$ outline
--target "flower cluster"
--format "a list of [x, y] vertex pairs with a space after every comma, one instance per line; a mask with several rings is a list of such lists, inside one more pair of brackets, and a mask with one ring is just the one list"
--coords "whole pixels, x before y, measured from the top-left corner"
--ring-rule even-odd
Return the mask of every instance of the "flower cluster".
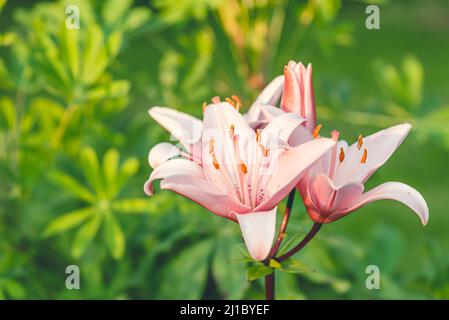
[[412, 187], [400, 182], [386, 182], [366, 192], [363, 185], [377, 169], [384, 164], [401, 143], [411, 129], [411, 124], [400, 124], [365, 137], [359, 136], [356, 142], [349, 146], [347, 142], [339, 139], [339, 132], [333, 131], [330, 138], [320, 136], [321, 125], [317, 125], [312, 76], [312, 66], [290, 61], [284, 69], [284, 74], [275, 78], [261, 93], [245, 114], [240, 114], [241, 101], [236, 95], [223, 101], [218, 97], [213, 97], [210, 104], [203, 103], [203, 120], [170, 108], [154, 107], [149, 110], [150, 116], [171, 133], [173, 139], [180, 142], [176, 145], [164, 142], [153, 147], [149, 154], [149, 163], [153, 170], [144, 187], [145, 192], [149, 197], [154, 193], [153, 182], [161, 178], [161, 188], [171, 190], [200, 204], [213, 213], [238, 223], [250, 255], [254, 260], [261, 261], [269, 256], [274, 243], [277, 206], [295, 187], [300, 194], [310, 217], [315, 223], [322, 224], [334, 221], [373, 201], [384, 199], [396, 200], [406, 205], [418, 215], [424, 226], [428, 221], [428, 207], [422, 196]]

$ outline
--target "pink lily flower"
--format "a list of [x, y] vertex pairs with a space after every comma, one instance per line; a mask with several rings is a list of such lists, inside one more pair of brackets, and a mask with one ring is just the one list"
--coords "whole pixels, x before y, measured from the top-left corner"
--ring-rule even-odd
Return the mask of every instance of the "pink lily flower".
[[301, 62], [289, 61], [288, 65], [284, 67], [284, 83], [283, 94], [280, 106], [283, 111], [295, 113], [306, 119], [304, 126], [311, 132], [313, 131], [316, 125], [316, 117], [314, 93], [312, 79], [312, 65], [308, 64], [306, 68]]
[[[181, 145], [176, 146], [170, 143], [163, 142], [153, 147], [149, 155], [148, 160], [150, 165], [153, 169], [162, 163], [171, 158], [178, 155], [188, 158], [198, 163], [201, 163], [201, 134], [203, 127], [201, 120], [193, 116], [171, 108], [155, 106], [149, 110], [149, 115], [170, 133], [173, 140], [179, 141]], [[259, 128], [267, 124], [267, 120], [261, 110], [261, 105], [279, 110], [278, 108], [271, 106], [276, 104], [282, 93], [284, 78], [283, 76], [278, 76], [270, 82], [257, 98], [248, 111], [243, 117], [253, 129]], [[240, 101], [238, 97], [233, 96], [235, 101], [231, 101], [238, 110], [240, 106]], [[219, 97], [212, 97], [212, 103], [216, 104], [221, 102]]]
[[357, 142], [348, 147], [347, 141], [338, 141], [339, 134], [336, 130], [332, 132], [332, 138], [339, 143], [317, 162], [300, 182], [298, 187], [309, 215], [312, 220], [319, 223], [329, 223], [341, 218], [367, 204], [378, 200], [389, 199], [398, 201], [407, 206], [418, 215], [423, 225], [427, 224], [429, 216], [428, 207], [422, 195], [412, 187], [400, 182], [386, 182], [364, 193], [364, 184], [375, 171], [385, 163], [402, 142], [410, 130], [411, 124], [403, 123], [380, 131], [364, 138], [360, 135]]
[[[155, 180], [161, 179], [161, 189], [171, 190], [200, 204], [213, 213], [239, 223], [245, 243], [252, 258], [259, 261], [265, 259], [269, 253], [275, 236], [276, 213], [277, 205], [295, 186], [309, 167], [336, 144], [332, 139], [317, 139], [292, 148], [286, 142], [295, 128], [303, 123], [303, 119], [291, 113], [283, 115], [268, 123], [265, 128], [254, 130], [240, 113], [228, 101], [207, 105], [204, 111], [201, 139], [192, 139], [201, 145], [201, 162], [196, 161], [188, 156], [173, 158], [164, 161], [155, 167], [144, 187], [146, 194], [150, 196], [154, 193], [153, 184]], [[155, 146], [159, 149], [149, 151], [153, 159], [159, 158], [155, 153], [162, 152], [161, 158], [168, 157], [165, 149]], [[173, 123], [174, 127], [181, 127], [185, 124]], [[176, 118], [184, 123], [185, 117]], [[181, 141], [186, 137], [181, 136]]]

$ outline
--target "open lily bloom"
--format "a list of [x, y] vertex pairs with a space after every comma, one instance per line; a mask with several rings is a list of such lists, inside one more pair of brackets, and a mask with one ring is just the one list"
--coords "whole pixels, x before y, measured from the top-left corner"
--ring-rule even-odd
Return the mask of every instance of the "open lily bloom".
[[270, 122], [262, 129], [254, 130], [237, 110], [227, 101], [206, 106], [202, 123], [201, 146], [201, 164], [188, 157], [167, 159], [154, 169], [144, 187], [146, 194], [150, 196], [154, 193], [153, 182], [161, 178], [161, 188], [171, 190], [196, 202], [216, 214], [239, 223], [249, 253], [256, 260], [263, 260], [268, 254], [271, 248], [275, 233], [276, 211], [278, 203], [289, 193], [310, 166], [336, 144], [332, 139], [317, 139], [292, 148], [286, 142], [295, 128], [305, 120], [294, 114], [287, 113]]
[[[149, 110], [150, 116], [171, 133], [172, 139], [180, 142], [181, 146], [176, 146], [170, 143], [164, 142], [155, 146], [149, 154], [148, 160], [150, 165], [153, 169], [162, 163], [176, 155], [182, 156], [201, 164], [201, 134], [203, 127], [201, 120], [183, 112], [175, 110], [171, 108], [155, 106]], [[254, 130], [267, 124], [267, 119], [261, 111], [261, 106], [265, 104], [266, 108], [281, 110], [272, 106], [276, 104], [282, 93], [284, 78], [283, 76], [278, 76], [270, 82], [257, 98], [248, 111], [243, 117]], [[235, 97], [235, 101], [231, 101], [238, 110], [240, 103], [238, 97]], [[221, 102], [219, 97], [212, 97], [212, 103], [217, 104]]]
[[[310, 217], [317, 223], [328, 223], [336, 220], [350, 213], [367, 204], [378, 200], [387, 199], [399, 201], [414, 211], [419, 217], [423, 225], [427, 224], [429, 214], [427, 205], [420, 193], [413, 188], [403, 183], [397, 182], [386, 182], [364, 193], [364, 184], [377, 169], [382, 166], [399, 146], [410, 130], [412, 125], [405, 123], [380, 131], [365, 138], [359, 137], [358, 141], [350, 146], [344, 141], [339, 141], [336, 146], [317, 162], [300, 182], [298, 187]], [[332, 134], [333, 140], [338, 141], [338, 132], [334, 131]]]

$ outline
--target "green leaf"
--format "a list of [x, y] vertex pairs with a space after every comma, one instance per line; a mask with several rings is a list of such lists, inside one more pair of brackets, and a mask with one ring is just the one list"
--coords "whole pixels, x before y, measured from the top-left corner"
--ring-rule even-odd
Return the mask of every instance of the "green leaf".
[[10, 279], [3, 279], [2, 282], [2, 286], [5, 291], [6, 291], [10, 298], [15, 299], [22, 299], [25, 297], [26, 293], [24, 288], [21, 284], [14, 280]]
[[133, 1], [131, 0], [108, 0], [105, 4], [102, 9], [102, 15], [105, 22], [108, 26], [112, 26], [120, 22], [130, 7]]
[[62, 51], [64, 55], [66, 63], [68, 64], [74, 82], [77, 78], [79, 73], [80, 67], [80, 56], [78, 44], [79, 38], [79, 29], [69, 29], [64, 25], [61, 29], [62, 47]]
[[136, 158], [128, 158], [122, 165], [120, 169], [120, 172], [118, 180], [119, 187], [123, 186], [123, 185], [128, 179], [136, 174], [138, 170], [140, 165], [138, 159]]
[[307, 266], [303, 263], [295, 259], [291, 258], [290, 258], [281, 263], [282, 267], [281, 270], [282, 270], [289, 273], [301, 273], [314, 271], [315, 270]]
[[115, 259], [121, 259], [125, 251], [125, 237], [121, 228], [119, 224], [113, 214], [107, 214], [105, 218], [104, 227], [106, 243], [111, 254]]
[[264, 277], [273, 273], [273, 268], [266, 266], [262, 264], [255, 264], [248, 268], [246, 274], [246, 279], [249, 281], [253, 281], [262, 277]]
[[90, 243], [97, 233], [101, 223], [103, 215], [96, 214], [86, 223], [80, 228], [74, 239], [72, 243], [71, 250], [71, 255], [75, 258], [80, 258], [84, 253], [87, 247]]
[[127, 17], [124, 23], [124, 29], [128, 31], [133, 31], [137, 29], [147, 22], [150, 18], [151, 16], [151, 12], [148, 8], [142, 7], [138, 7], [132, 9], [127, 16]]
[[158, 207], [156, 202], [153, 202], [153, 199], [145, 198], [131, 198], [127, 199], [119, 200], [113, 202], [112, 206], [113, 210], [117, 211], [117, 212], [126, 214], [141, 213], [155, 213], [159, 212]]
[[88, 148], [83, 149], [81, 155], [82, 168], [85, 176], [88, 181], [92, 187], [96, 190], [99, 195], [104, 195], [105, 191], [103, 187], [103, 184], [101, 180], [99, 164], [97, 156], [95, 152], [91, 147], [86, 147]]
[[235, 258], [233, 255], [235, 251], [240, 255], [238, 250], [232, 243], [229, 239], [224, 238], [219, 240], [212, 261], [212, 271], [215, 282], [217, 283], [218, 289], [224, 299], [239, 299], [243, 298], [244, 292], [248, 287], [248, 283], [245, 279], [246, 264], [240, 263], [231, 263]]
[[92, 23], [87, 30], [87, 39], [86, 46], [84, 51], [83, 64], [84, 62], [82, 78], [85, 84], [89, 85], [95, 83], [99, 77], [103, 72], [106, 68], [108, 64], [108, 59], [107, 52], [104, 48], [104, 36], [102, 31], [98, 25]]
[[282, 267], [280, 263], [277, 261], [273, 259], [272, 258], [269, 262], [269, 267], [273, 268], [278, 269]]
[[80, 224], [84, 221], [91, 215], [95, 212], [93, 207], [88, 207], [90, 208], [85, 208], [77, 210], [72, 211], [61, 216], [53, 220], [48, 224], [43, 233], [45, 237], [48, 237], [68, 230]]
[[66, 191], [70, 192], [74, 196], [91, 203], [95, 202], [95, 197], [88, 189], [83, 186], [76, 180], [72, 177], [62, 172], [58, 171], [52, 171], [50, 174], [50, 179], [55, 183], [62, 187]]
[[210, 257], [212, 245], [211, 240], [203, 240], [185, 249], [174, 257], [169, 263], [162, 268], [161, 286], [159, 289], [157, 299], [179, 299], [194, 300], [199, 299], [203, 296], [207, 278], [208, 266], [208, 261]]
[[4, 97], [3, 96], [0, 100], [0, 128], [13, 129], [14, 129], [15, 125], [16, 117], [16, 113], [15, 108], [11, 99]]
[[108, 188], [108, 193], [110, 197], [115, 196], [118, 190], [117, 178], [118, 174], [119, 166], [119, 160], [120, 156], [118, 151], [115, 149], [109, 149], [105, 154], [103, 160], [103, 173], [105, 180], [107, 190]]

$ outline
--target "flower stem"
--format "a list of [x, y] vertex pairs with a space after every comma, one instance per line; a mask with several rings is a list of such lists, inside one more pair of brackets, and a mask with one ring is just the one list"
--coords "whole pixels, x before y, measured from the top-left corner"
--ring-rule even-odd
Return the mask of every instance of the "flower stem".
[[265, 277], [265, 288], [266, 300], [274, 300], [275, 298], [275, 270], [273, 270], [273, 272]]
[[314, 223], [314, 224], [311, 229], [301, 242], [299, 243], [292, 249], [286, 253], [274, 259], [279, 262], [283, 261], [287, 259], [298, 252], [308, 244], [313, 237], [317, 234], [320, 229], [322, 225], [321, 223]]
[[266, 260], [266, 261], [270, 262], [268, 261], [273, 258], [276, 254], [285, 236], [285, 232], [287, 227], [291, 211], [293, 204], [296, 191], [295, 187], [289, 194], [286, 207], [281, 225], [279, 230], [277, 239], [274, 246], [272, 248]]

